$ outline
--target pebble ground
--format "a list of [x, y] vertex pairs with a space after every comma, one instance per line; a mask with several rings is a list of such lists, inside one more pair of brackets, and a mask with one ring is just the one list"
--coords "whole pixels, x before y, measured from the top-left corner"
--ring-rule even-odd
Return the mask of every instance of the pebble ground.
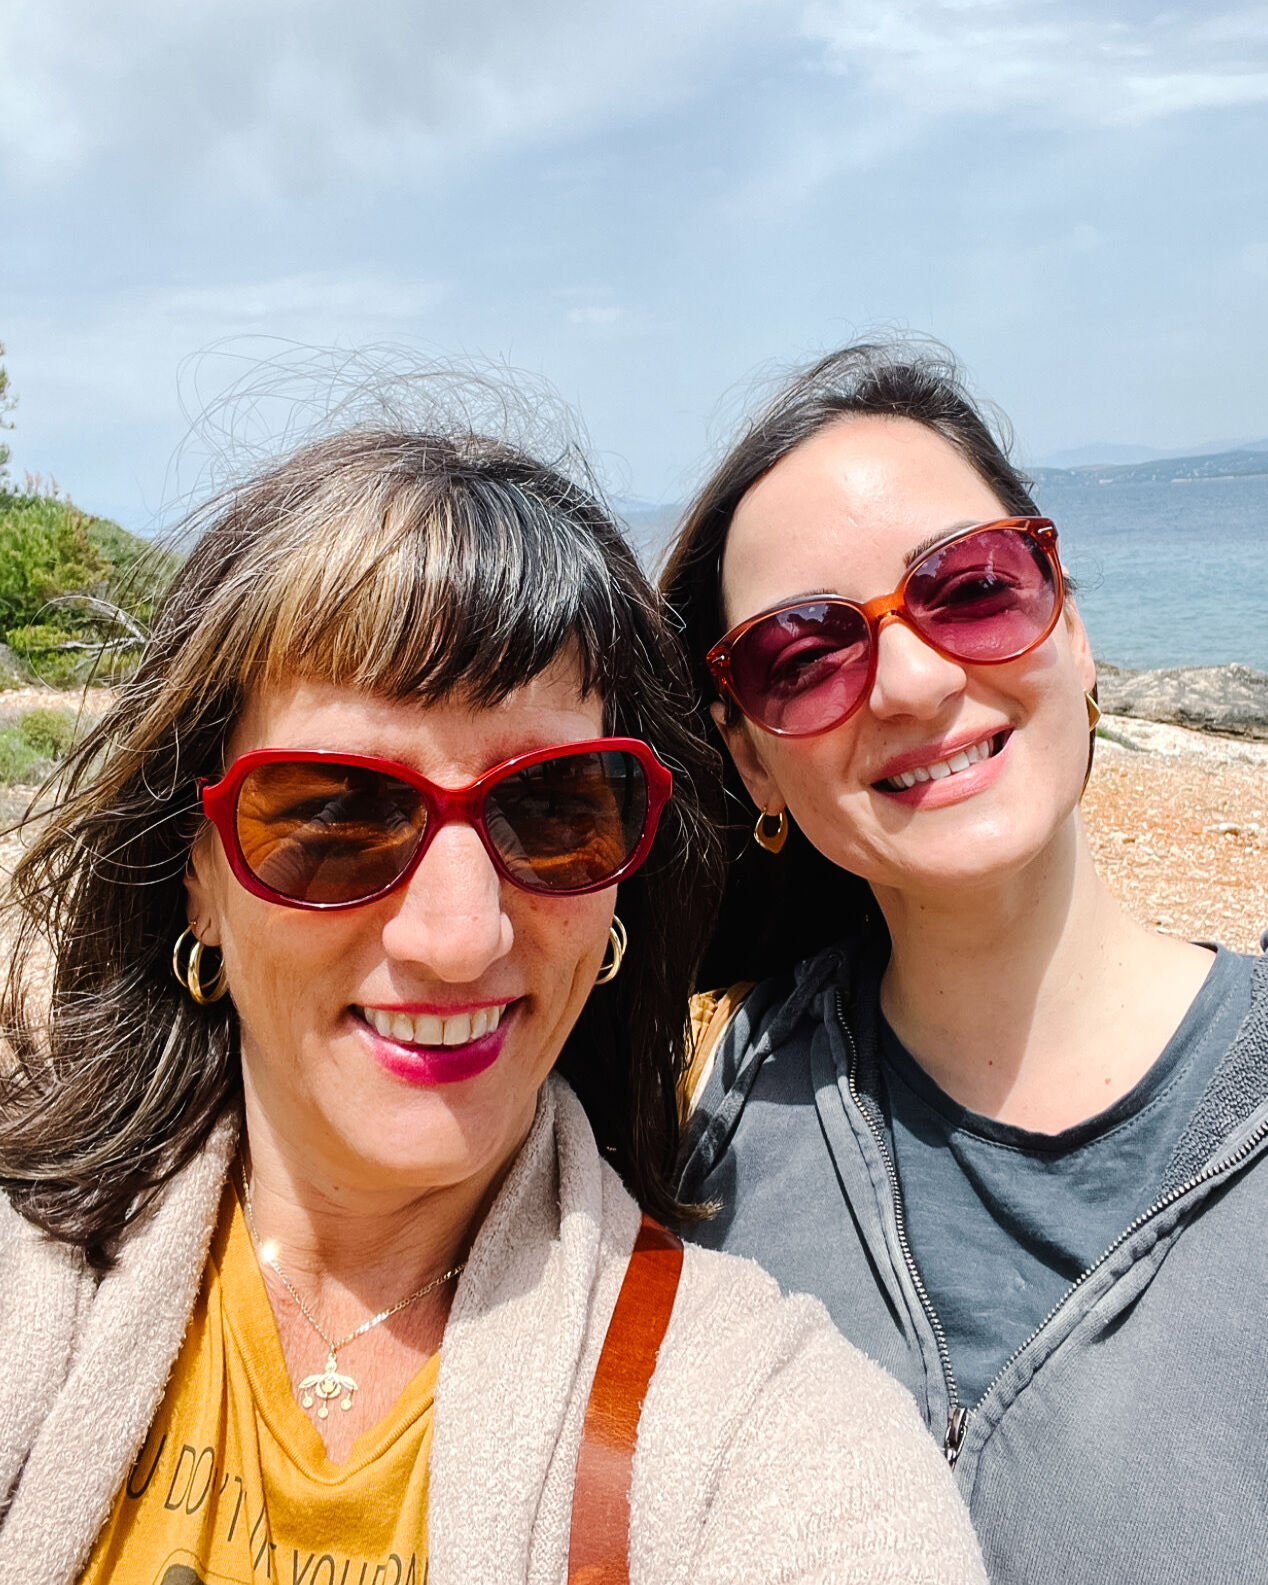
[[1129, 748], [1101, 738], [1083, 808], [1098, 868], [1111, 890], [1143, 923], [1186, 939], [1216, 941], [1241, 951], [1258, 952], [1261, 933], [1268, 929], [1268, 746], [1116, 717], [1106, 717], [1103, 725], [1137, 747]]

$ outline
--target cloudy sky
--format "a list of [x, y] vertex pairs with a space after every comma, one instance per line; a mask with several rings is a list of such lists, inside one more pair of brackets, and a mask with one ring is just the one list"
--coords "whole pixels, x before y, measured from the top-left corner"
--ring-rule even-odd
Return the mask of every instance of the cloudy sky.
[[1032, 461], [1095, 442], [1165, 447], [1268, 434], [1268, 5], [1190, 0], [1170, 7], [1130, 0], [328, 0], [0, 0], [0, 338], [18, 397], [14, 468], [54, 476], [83, 504], [141, 530], [158, 526], [187, 482], [172, 464], [191, 418], [233, 372], [288, 341], [310, 346], [400, 345], [427, 356], [499, 360], [548, 381], [580, 411], [611, 488], [652, 501], [682, 499], [734, 417], [752, 377], [880, 326], [906, 327], [944, 339], [1014, 420], [1022, 453]]

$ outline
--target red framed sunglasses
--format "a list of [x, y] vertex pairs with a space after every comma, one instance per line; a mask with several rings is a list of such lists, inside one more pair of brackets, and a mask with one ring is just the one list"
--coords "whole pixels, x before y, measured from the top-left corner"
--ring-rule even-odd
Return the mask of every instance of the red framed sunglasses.
[[879, 629], [888, 620], [901, 620], [934, 650], [953, 661], [977, 665], [999, 664], [1019, 658], [1042, 643], [1054, 629], [1063, 605], [1063, 583], [1054, 524], [1047, 518], [1009, 518], [972, 527], [935, 546], [909, 567], [895, 591], [862, 604], [833, 594], [795, 600], [753, 616], [730, 630], [707, 654], [707, 663], [720, 695], [729, 696], [748, 719], [777, 736], [809, 736], [832, 730], [860, 708], [875, 682]]
[[437, 830], [454, 820], [472, 825], [500, 876], [526, 891], [557, 896], [577, 895], [606, 888], [630, 876], [648, 856], [661, 812], [672, 791], [672, 775], [647, 744], [633, 738], [609, 737], [540, 750], [507, 759], [461, 789], [441, 787], [396, 761], [333, 751], [262, 749], [239, 756], [215, 785], [200, 784], [202, 810], [218, 832], [233, 874], [248, 891], [272, 903], [304, 909], [340, 909], [372, 902], [404, 884], [417, 868]]

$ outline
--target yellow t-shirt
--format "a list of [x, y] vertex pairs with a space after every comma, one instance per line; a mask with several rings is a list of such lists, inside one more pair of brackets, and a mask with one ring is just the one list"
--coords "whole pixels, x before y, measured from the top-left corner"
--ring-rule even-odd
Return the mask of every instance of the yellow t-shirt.
[[[316, 1429], [295, 1400], [269, 1302], [236, 1194], [230, 1185], [225, 1195], [200, 1294], [166, 1391], [143, 1450], [117, 1498], [80, 1585], [251, 1585], [267, 1579], [292, 1585], [423, 1585], [427, 1575], [426, 1518], [433, 1397], [439, 1354], [418, 1372], [386, 1418], [358, 1438], [345, 1465], [331, 1464]], [[324, 1364], [325, 1349], [314, 1336], [314, 1371]]]

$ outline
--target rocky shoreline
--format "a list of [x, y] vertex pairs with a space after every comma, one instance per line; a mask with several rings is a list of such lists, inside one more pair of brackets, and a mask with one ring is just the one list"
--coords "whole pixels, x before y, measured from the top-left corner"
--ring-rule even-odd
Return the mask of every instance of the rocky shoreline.
[[1105, 713], [1268, 742], [1268, 673], [1239, 663], [1208, 667], [1185, 667], [1135, 671], [1097, 662], [1099, 701]]

